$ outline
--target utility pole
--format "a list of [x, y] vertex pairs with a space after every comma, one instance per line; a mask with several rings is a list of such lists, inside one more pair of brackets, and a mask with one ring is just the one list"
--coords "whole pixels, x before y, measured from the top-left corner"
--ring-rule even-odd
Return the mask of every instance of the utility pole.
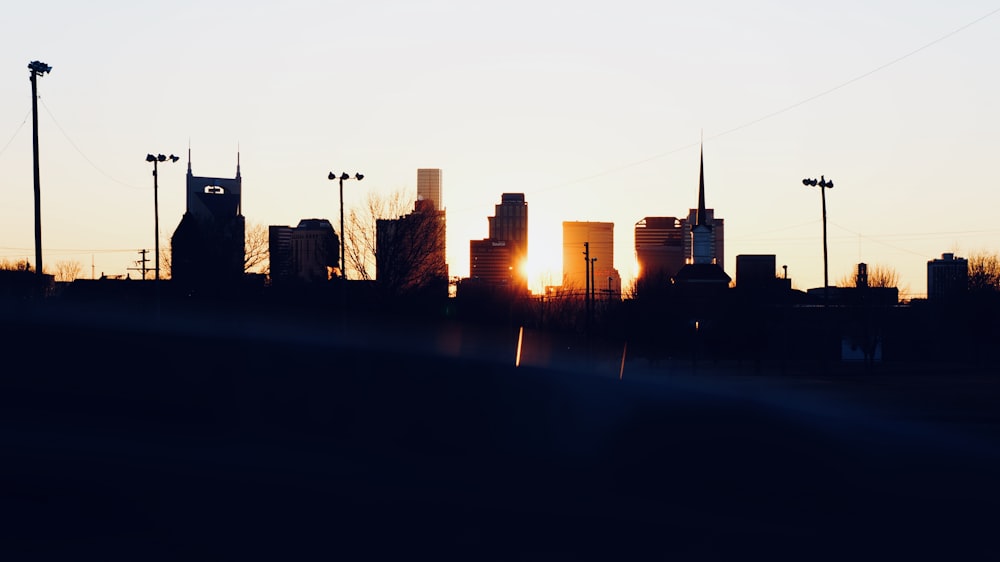
[[147, 249], [137, 250], [141, 257], [141, 259], [134, 262], [141, 267], [128, 268], [126, 269], [130, 270], [141, 271], [141, 277], [144, 281], [146, 279], [146, 275], [149, 270], [146, 264], [150, 261], [147, 257], [149, 250]]
[[590, 269], [590, 280], [589, 284], [591, 293], [591, 302], [594, 303], [596, 302], [596, 293], [595, 270], [595, 262], [597, 261], [597, 257], [592, 257], [594, 258], [590, 258], [591, 262]]

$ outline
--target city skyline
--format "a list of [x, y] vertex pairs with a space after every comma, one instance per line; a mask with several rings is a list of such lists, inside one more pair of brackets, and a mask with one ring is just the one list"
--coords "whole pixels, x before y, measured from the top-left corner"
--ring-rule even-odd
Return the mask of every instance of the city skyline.
[[[347, 209], [359, 207], [368, 191], [417, 193], [414, 170], [434, 167], [447, 173], [442, 206], [448, 211], [447, 260], [452, 276], [468, 276], [468, 243], [483, 237], [483, 221], [502, 192], [520, 192], [531, 204], [529, 262], [536, 277], [549, 268], [560, 279], [562, 221], [614, 222], [616, 266], [626, 284], [634, 275], [634, 225], [645, 216], [684, 216], [697, 195], [699, 144], [704, 141], [707, 204], [726, 220], [726, 272], [734, 276], [737, 254], [773, 254], [799, 290], [823, 285], [820, 197], [800, 180], [824, 175], [837, 183], [827, 194], [831, 285], [851, 273], [859, 262], [895, 268], [910, 296], [926, 294], [926, 263], [948, 252], [960, 257], [1000, 247], [991, 216], [1000, 199], [990, 167], [1000, 85], [987, 64], [998, 43], [996, 9], [979, 2], [945, 8], [888, 3], [809, 7], [777, 2], [761, 8], [725, 3], [702, 7], [654, 7], [634, 2], [608, 8], [551, 3], [548, 10], [517, 3], [496, 9], [444, 3], [321, 7], [295, 2], [282, 11], [184, 3], [161, 13], [142, 6], [16, 6], [9, 20], [45, 22], [10, 30], [0, 42], [0, 258], [34, 260], [29, 64], [34, 59], [50, 64], [53, 72], [38, 78], [42, 236], [46, 267], [65, 260], [80, 261], [84, 274], [124, 274], [142, 250], [154, 248], [152, 169], [144, 155], [190, 152], [198, 174], [227, 177], [241, 156], [245, 220], [266, 226], [337, 216], [337, 194], [325, 176], [331, 169], [364, 173], [366, 181], [344, 187]], [[176, 163], [159, 169], [160, 252], [184, 213], [184, 167]]]

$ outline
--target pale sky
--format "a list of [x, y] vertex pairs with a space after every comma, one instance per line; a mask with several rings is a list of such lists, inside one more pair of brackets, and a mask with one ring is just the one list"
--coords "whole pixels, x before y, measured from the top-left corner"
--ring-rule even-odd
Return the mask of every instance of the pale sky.
[[634, 223], [646, 216], [684, 216], [697, 202], [699, 140], [704, 139], [707, 202], [725, 222], [725, 269], [733, 278], [738, 254], [775, 254], [799, 290], [823, 285], [821, 202], [817, 187], [803, 187], [801, 179], [823, 175], [836, 183], [827, 196], [830, 283], [850, 274], [858, 262], [894, 267], [911, 295], [926, 294], [926, 262], [950, 251], [961, 255], [1000, 249], [1000, 187], [993, 166], [1000, 147], [999, 5], [983, 2], [660, 2], [514, 1], [484, 5], [453, 0], [284, 3], [208, 2], [24, 2], [5, 7], [0, 39], [0, 258], [35, 260], [29, 62], [40, 59], [53, 69], [39, 80], [39, 123], [44, 265], [78, 260], [84, 275], [123, 274], [154, 241], [153, 180], [146, 153], [178, 154], [181, 162], [161, 165], [158, 193], [162, 249], [183, 216], [187, 149], [190, 145], [195, 175], [232, 177], [241, 152], [244, 215], [249, 223], [295, 225], [303, 218], [339, 219], [337, 185], [326, 178], [329, 171], [365, 174], [363, 182], [345, 182], [345, 207], [361, 206], [365, 192], [415, 191], [418, 167], [442, 168], [450, 273], [464, 278], [469, 272], [469, 241], [488, 236], [488, 219], [504, 192], [524, 192], [529, 210], [529, 257], [534, 271], [560, 277], [562, 220], [614, 222], [616, 265], [627, 281], [634, 273]]

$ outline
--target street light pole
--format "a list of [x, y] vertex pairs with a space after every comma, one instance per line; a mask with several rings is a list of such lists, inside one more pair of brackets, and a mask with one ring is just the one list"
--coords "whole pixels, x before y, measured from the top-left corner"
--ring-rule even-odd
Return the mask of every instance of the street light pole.
[[37, 77], [51, 72], [51, 66], [37, 60], [29, 63], [30, 78], [32, 93], [33, 138], [34, 182], [35, 240], [35, 251], [36, 273], [39, 276], [43, 275], [41, 231], [40, 192], [39, 153], [37, 107]]
[[172, 163], [179, 160], [178, 156], [172, 154], [168, 157], [162, 154], [155, 155], [147, 153], [146, 162], [152, 162], [154, 166], [153, 174], [154, 180], [154, 218], [155, 240], [155, 281], [158, 283], [160, 279], [160, 259], [159, 240], [158, 209], [158, 163], [163, 162], [169, 159]]
[[[338, 175], [331, 171], [328, 175], [329, 180], [339, 179], [340, 216], [340, 259], [341, 277], [346, 280], [346, 254], [345, 250], [346, 238], [344, 230], [344, 210], [343, 187], [343, 182], [352, 178], [351, 176], [344, 172], [338, 176]], [[352, 177], [360, 182], [364, 178], [364, 174], [357, 173]]]
[[802, 180], [804, 186], [819, 186], [821, 195], [822, 209], [823, 244], [824, 266], [824, 298], [826, 298], [829, 286], [828, 277], [828, 257], [827, 234], [827, 222], [825, 198], [825, 190], [833, 188], [834, 184], [832, 180], [826, 180], [822, 174], [820, 180], [807, 178]]

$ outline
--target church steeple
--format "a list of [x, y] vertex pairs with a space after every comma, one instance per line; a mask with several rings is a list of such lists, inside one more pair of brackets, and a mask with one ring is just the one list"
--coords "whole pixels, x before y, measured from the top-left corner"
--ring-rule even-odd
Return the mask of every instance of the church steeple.
[[705, 198], [704, 167], [703, 158], [703, 145], [700, 150], [700, 165], [699, 182], [698, 205], [696, 217], [696, 226], [709, 226], [707, 223], [707, 216]]
[[691, 250], [690, 263], [697, 264], [708, 264], [714, 262], [712, 247], [712, 229], [708, 215], [705, 200], [704, 166], [703, 159], [703, 146], [699, 154], [700, 156], [698, 207], [696, 211], [695, 223], [691, 231]]

